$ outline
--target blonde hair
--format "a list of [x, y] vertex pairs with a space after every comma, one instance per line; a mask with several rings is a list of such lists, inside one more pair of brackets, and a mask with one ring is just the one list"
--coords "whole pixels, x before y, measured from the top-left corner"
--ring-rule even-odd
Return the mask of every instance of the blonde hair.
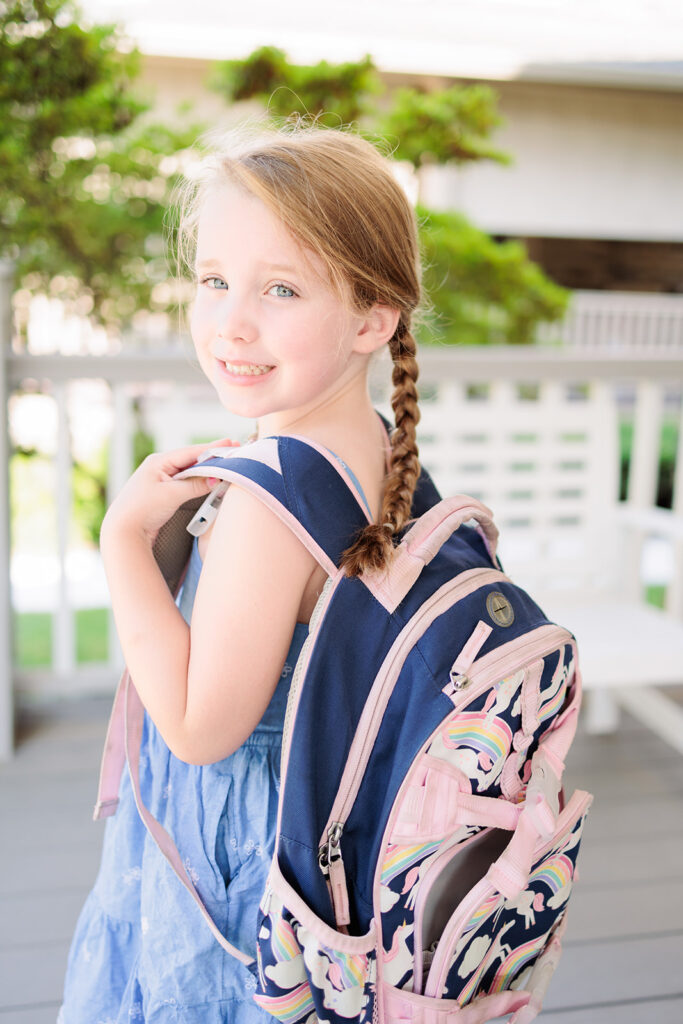
[[411, 324], [421, 299], [421, 272], [415, 215], [386, 158], [371, 143], [347, 130], [298, 127], [270, 131], [221, 145], [205, 165], [199, 177], [185, 185], [181, 198], [178, 231], [179, 254], [186, 264], [193, 265], [199, 210], [208, 191], [223, 179], [234, 182], [265, 203], [274, 212], [304, 249], [314, 252], [323, 262], [333, 285], [340, 295], [349, 294], [356, 310], [362, 313], [378, 302], [400, 311], [397, 328], [388, 345], [393, 362], [392, 406], [396, 424], [391, 436], [391, 458], [385, 482], [380, 521], [363, 528], [340, 562], [349, 576], [384, 567], [393, 550], [393, 539], [409, 520], [413, 496], [420, 471], [415, 430], [419, 421], [416, 346]]

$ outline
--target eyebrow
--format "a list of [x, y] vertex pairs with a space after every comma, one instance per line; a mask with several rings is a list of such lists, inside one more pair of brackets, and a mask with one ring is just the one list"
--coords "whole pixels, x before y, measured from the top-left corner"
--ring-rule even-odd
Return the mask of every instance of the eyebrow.
[[[288, 274], [296, 274], [300, 272], [300, 269], [290, 265], [262, 262], [258, 265], [263, 269]], [[214, 259], [200, 260], [196, 265], [197, 269], [219, 269], [221, 265], [220, 262]]]

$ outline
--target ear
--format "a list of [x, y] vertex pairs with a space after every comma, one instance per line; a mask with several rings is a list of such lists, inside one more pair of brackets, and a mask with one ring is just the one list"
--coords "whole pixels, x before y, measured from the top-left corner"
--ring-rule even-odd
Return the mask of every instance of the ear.
[[380, 348], [390, 340], [396, 329], [400, 315], [399, 310], [376, 302], [367, 312], [363, 314], [354, 345], [354, 351], [361, 354], [370, 354]]

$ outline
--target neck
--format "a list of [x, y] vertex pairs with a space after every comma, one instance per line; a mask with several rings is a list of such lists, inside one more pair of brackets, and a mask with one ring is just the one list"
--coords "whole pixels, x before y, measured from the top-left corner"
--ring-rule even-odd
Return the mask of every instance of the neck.
[[324, 437], [334, 433], [350, 423], [361, 423], [369, 416], [375, 416], [368, 392], [366, 367], [362, 367], [352, 377], [345, 381], [331, 393], [325, 395], [306, 406], [296, 409], [273, 413], [261, 418], [258, 422], [257, 437], [294, 433], [305, 435], [322, 442]]

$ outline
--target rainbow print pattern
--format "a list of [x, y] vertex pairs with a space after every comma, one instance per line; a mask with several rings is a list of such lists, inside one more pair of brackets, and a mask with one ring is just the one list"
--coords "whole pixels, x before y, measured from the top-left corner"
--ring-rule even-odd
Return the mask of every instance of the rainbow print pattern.
[[469, 747], [488, 758], [494, 765], [507, 756], [512, 743], [512, 733], [506, 722], [497, 716], [488, 722], [485, 712], [462, 712], [451, 718], [442, 731], [442, 739], [445, 746], [452, 749], [463, 746]]
[[502, 991], [510, 987], [511, 983], [532, 960], [536, 959], [545, 946], [548, 938], [548, 934], [543, 934], [514, 949], [497, 970], [488, 992], [493, 993]]
[[498, 892], [493, 892], [478, 908], [467, 923], [463, 930], [463, 934], [466, 934], [474, 929], [478, 929], [483, 921], [491, 914], [496, 907], [502, 903], [502, 898]]
[[[554, 718], [558, 715], [566, 699], [568, 688], [574, 674], [574, 664], [571, 647], [566, 647], [561, 650], [557, 667], [550, 684], [540, 695], [539, 720], [542, 723]], [[564, 662], [565, 655], [569, 658], [568, 662]]]
[[310, 927], [303, 927], [272, 889], [266, 911], [262, 908], [257, 949], [258, 972], [260, 981], [259, 990], [254, 996], [255, 1002], [282, 1024], [308, 1024], [313, 1020], [323, 1020], [328, 1024], [364, 1024], [372, 1019], [375, 983], [375, 953], [345, 953], [322, 943]]
[[368, 975], [369, 958], [361, 954], [338, 954], [327, 947], [320, 947], [324, 954], [330, 962], [329, 977], [339, 990], [362, 987]]
[[296, 988], [284, 994], [273, 996], [262, 994], [254, 994], [254, 1001], [261, 1007], [284, 1024], [297, 1024], [306, 1020], [315, 1009], [309, 982], [305, 982]]
[[568, 856], [564, 854], [558, 854], [546, 860], [531, 873], [529, 881], [530, 886], [536, 883], [544, 883], [550, 890], [553, 895], [570, 885], [573, 877], [574, 865]]
[[555, 693], [546, 703], [541, 706], [539, 713], [539, 721], [543, 722], [551, 718], [555, 718], [559, 713], [565, 701], [567, 688], [566, 684], [562, 684]]
[[436, 850], [441, 845], [441, 841], [437, 840], [421, 844], [411, 845], [388, 844], [381, 874], [381, 883], [387, 885], [393, 880], [410, 869], [414, 865], [423, 860]]
[[278, 917], [274, 923], [271, 934], [272, 936], [272, 949], [278, 962], [282, 962], [295, 959], [301, 952], [291, 923], [283, 917]]

